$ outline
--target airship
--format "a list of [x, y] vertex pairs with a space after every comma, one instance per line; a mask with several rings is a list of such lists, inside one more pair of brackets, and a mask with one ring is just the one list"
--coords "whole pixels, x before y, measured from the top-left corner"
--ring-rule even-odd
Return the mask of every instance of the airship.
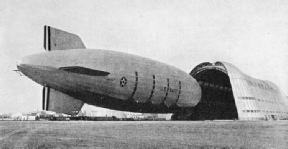
[[81, 109], [84, 103], [96, 106], [115, 110], [146, 113], [177, 113], [178, 111], [196, 106], [199, 102], [202, 94], [200, 85], [191, 75], [175, 67], [147, 58], [135, 55], [108, 50], [98, 49], [87, 49], [79, 36], [65, 31], [48, 26], [44, 26], [44, 50], [39, 53], [27, 56], [17, 61], [17, 68], [26, 76], [32, 80], [43, 86], [42, 101], [42, 109], [67, 114], [77, 114]]

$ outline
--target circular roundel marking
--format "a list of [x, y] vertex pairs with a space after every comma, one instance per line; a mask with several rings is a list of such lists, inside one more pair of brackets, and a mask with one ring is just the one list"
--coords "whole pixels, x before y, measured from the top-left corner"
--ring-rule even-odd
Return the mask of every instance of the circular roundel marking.
[[120, 80], [120, 86], [123, 87], [127, 84], [127, 79], [124, 77], [123, 76]]

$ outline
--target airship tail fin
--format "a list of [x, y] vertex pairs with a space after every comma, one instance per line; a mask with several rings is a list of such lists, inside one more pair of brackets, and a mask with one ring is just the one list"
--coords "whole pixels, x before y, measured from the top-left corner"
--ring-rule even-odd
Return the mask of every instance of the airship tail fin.
[[78, 113], [81, 109], [84, 103], [84, 102], [74, 98], [70, 96], [59, 91], [53, 89], [49, 87], [43, 87], [43, 91], [42, 96], [43, 94], [42, 109], [44, 110], [53, 111], [57, 113], [63, 113], [71, 115], [79, 114]]
[[64, 31], [48, 26], [45, 25], [44, 28], [44, 49], [48, 51], [58, 50], [75, 49], [84, 49], [86, 48], [81, 39], [78, 35], [74, 34]]

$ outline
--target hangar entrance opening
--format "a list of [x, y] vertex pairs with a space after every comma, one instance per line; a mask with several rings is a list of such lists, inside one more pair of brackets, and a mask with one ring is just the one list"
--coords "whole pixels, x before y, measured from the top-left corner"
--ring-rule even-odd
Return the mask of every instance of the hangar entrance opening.
[[202, 98], [201, 100], [193, 110], [191, 114], [191, 120], [214, 120], [218, 119], [220, 120], [224, 120], [238, 119], [238, 115], [232, 90], [230, 80], [225, 68], [219, 63], [214, 65], [210, 63], [205, 65], [201, 67], [195, 67], [190, 74], [197, 80], [201, 87], [202, 91]]

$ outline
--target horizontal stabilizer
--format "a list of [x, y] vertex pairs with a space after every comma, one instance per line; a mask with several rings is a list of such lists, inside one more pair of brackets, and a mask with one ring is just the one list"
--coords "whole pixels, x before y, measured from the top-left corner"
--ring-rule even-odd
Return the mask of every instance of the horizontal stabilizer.
[[44, 46], [45, 50], [50, 51], [57, 50], [76, 49], [84, 49], [86, 48], [81, 39], [78, 35], [74, 34], [64, 31], [48, 26], [45, 25], [44, 28]]

